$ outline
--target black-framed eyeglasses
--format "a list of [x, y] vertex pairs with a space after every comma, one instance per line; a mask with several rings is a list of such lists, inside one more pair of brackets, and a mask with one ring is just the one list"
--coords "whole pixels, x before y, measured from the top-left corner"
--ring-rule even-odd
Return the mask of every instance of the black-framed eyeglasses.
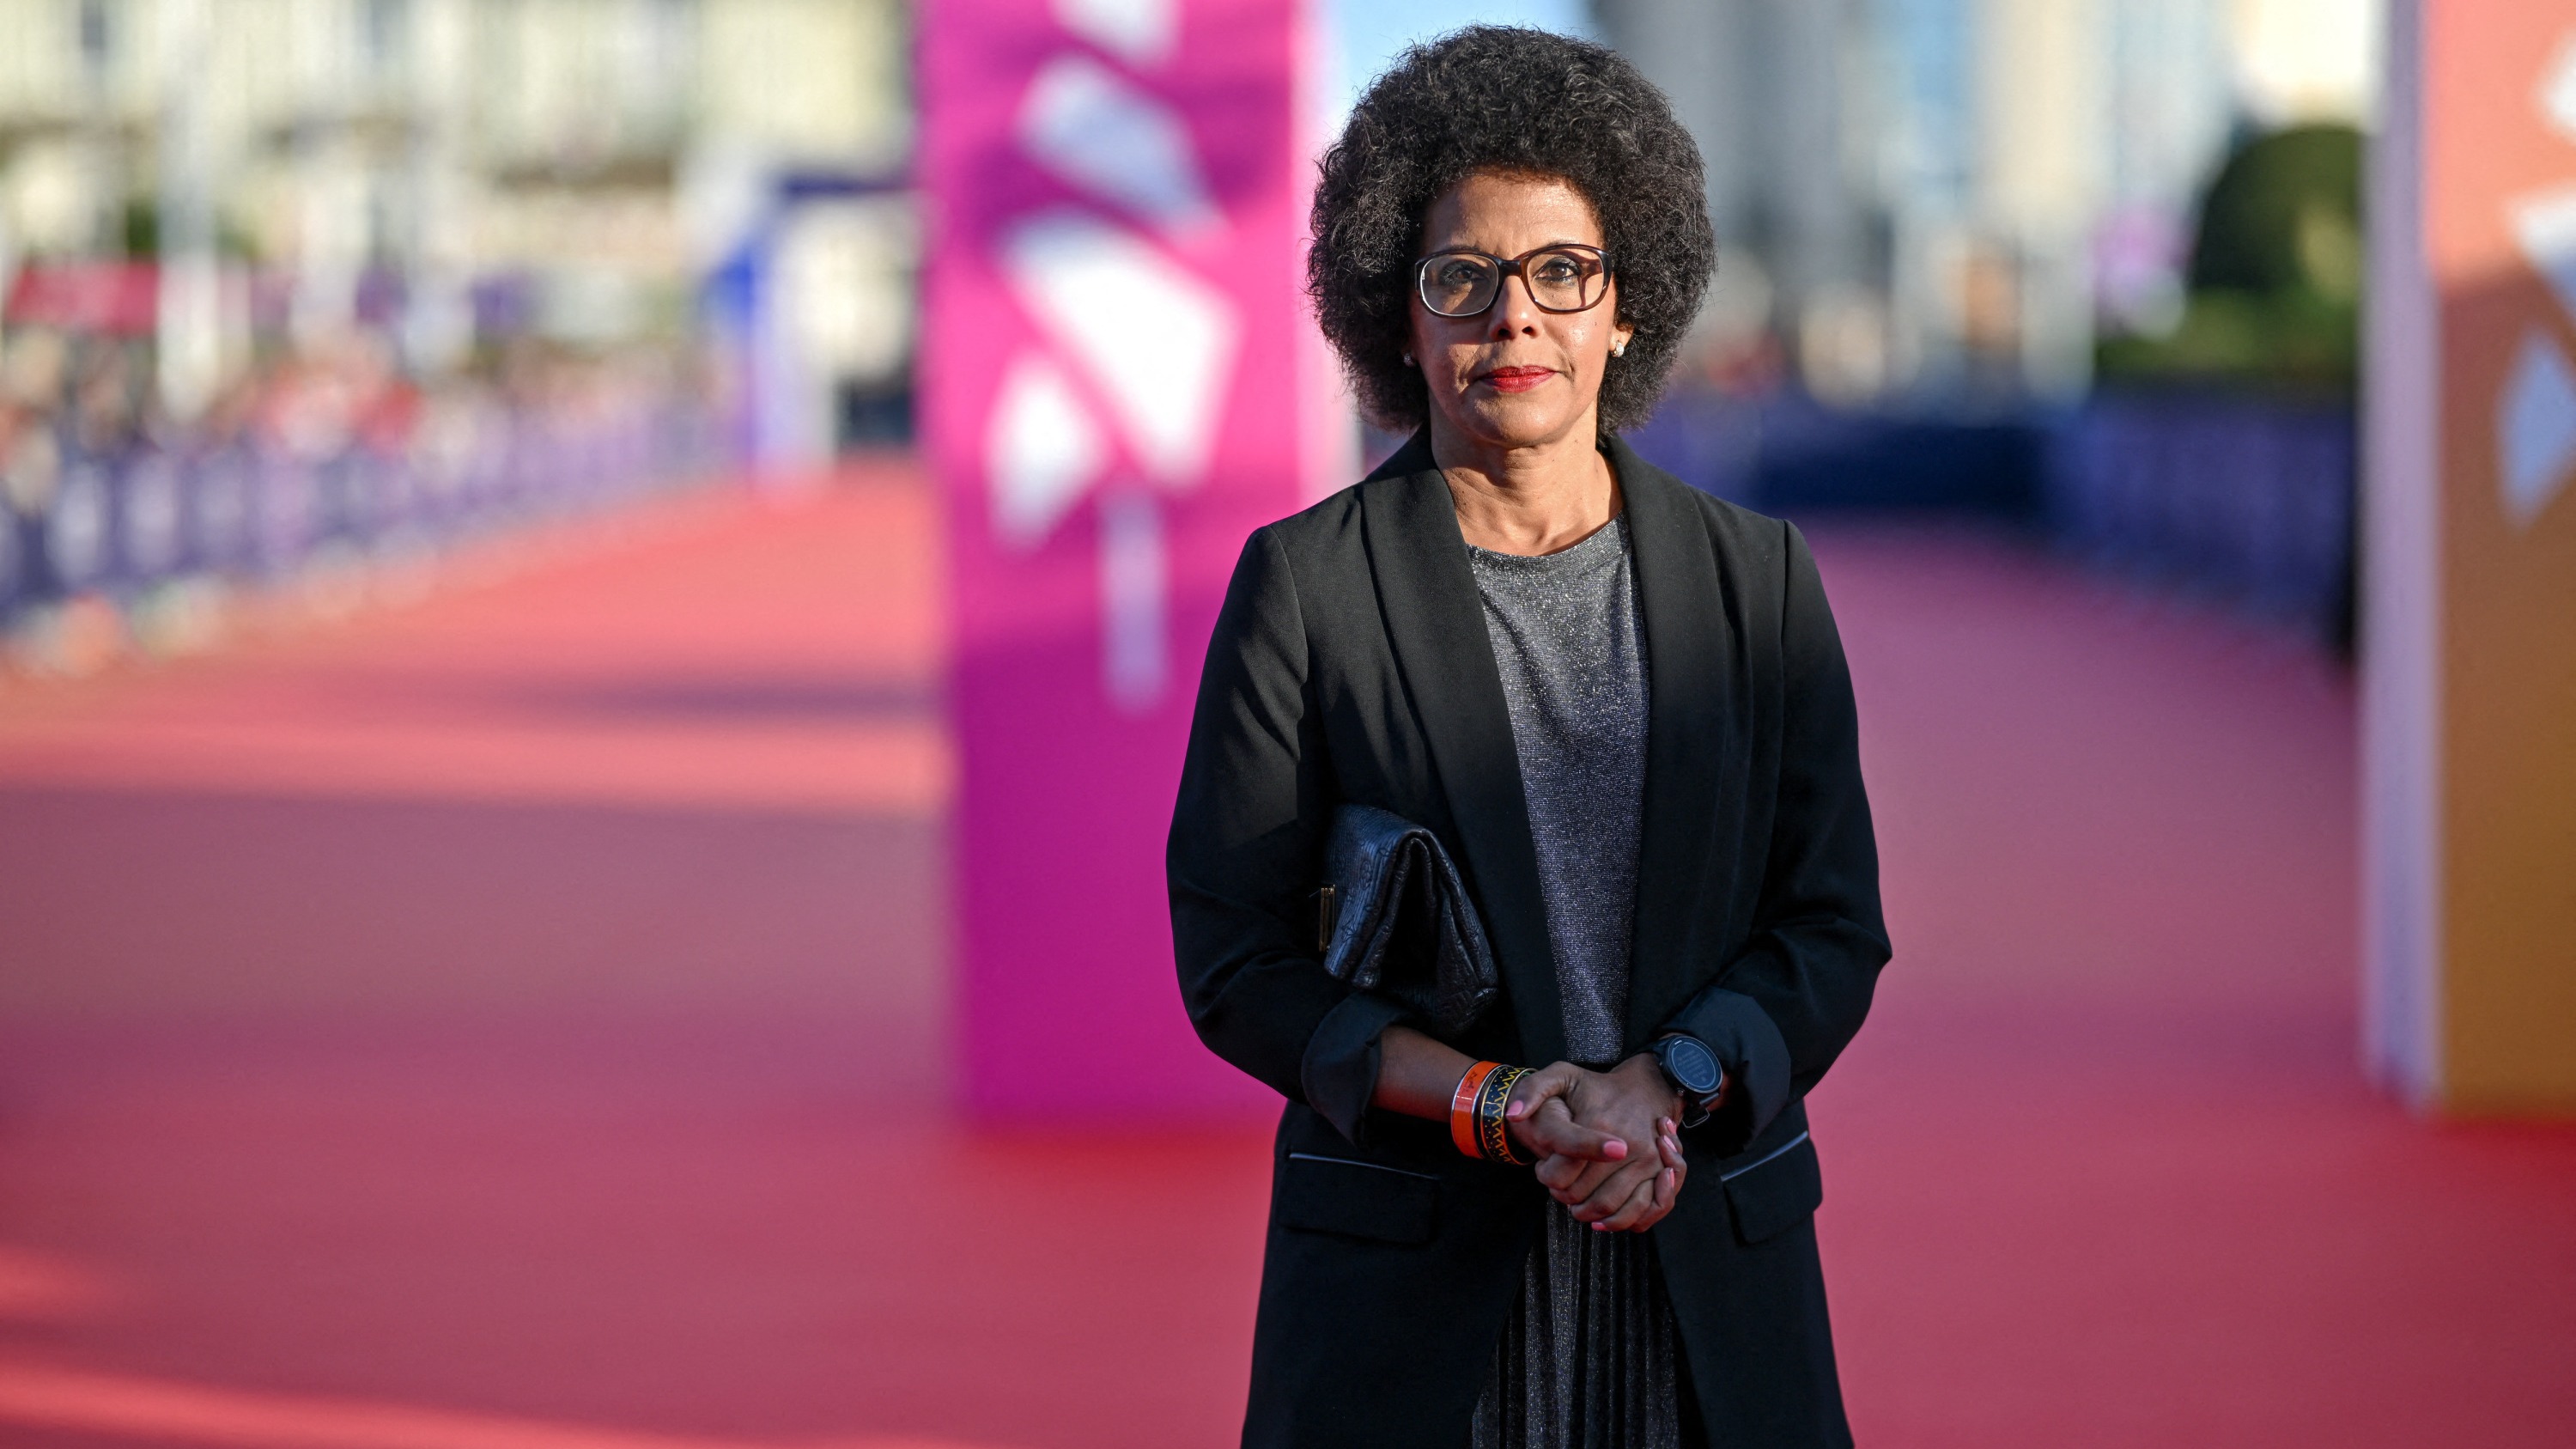
[[1416, 286], [1422, 304], [1435, 315], [1452, 318], [1476, 317], [1493, 305], [1506, 275], [1521, 276], [1536, 307], [1552, 313], [1575, 313], [1597, 306], [1606, 295], [1613, 266], [1603, 249], [1574, 243], [1542, 247], [1509, 259], [1466, 248], [1444, 250], [1425, 257], [1417, 263]]

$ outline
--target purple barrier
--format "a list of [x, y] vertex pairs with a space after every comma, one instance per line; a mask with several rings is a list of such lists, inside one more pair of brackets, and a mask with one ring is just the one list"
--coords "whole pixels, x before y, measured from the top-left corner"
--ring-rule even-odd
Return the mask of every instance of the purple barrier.
[[714, 475], [727, 464], [707, 410], [693, 400], [632, 389], [570, 415], [467, 398], [454, 400], [408, 436], [350, 435], [323, 444], [245, 426], [219, 436], [130, 436], [92, 447], [56, 417], [19, 418], [0, 432], [12, 445], [0, 468], [0, 628], [78, 595], [127, 606], [170, 583], [217, 578], [255, 586], [287, 582], [318, 564], [342, 567], [378, 559], [413, 559], [447, 544], [525, 523], [612, 507], [622, 500]]
[[2355, 420], [2349, 407], [2208, 396], [2112, 394], [2093, 399], [2062, 427], [2049, 482], [2052, 525], [2062, 539], [2103, 565], [2176, 583], [2258, 615], [2289, 621], [2336, 639], [2349, 627], [2355, 486]]

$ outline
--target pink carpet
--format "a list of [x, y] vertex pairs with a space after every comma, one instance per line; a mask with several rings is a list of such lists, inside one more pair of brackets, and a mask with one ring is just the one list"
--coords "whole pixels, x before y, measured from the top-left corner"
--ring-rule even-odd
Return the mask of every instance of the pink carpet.
[[[937, 727], [933, 509], [910, 477], [880, 468], [799, 504], [689, 499], [414, 606], [276, 634], [183, 664], [0, 694], [0, 1444], [502, 1449], [1123, 1449], [1230, 1443], [1240, 1407], [1265, 1186], [1263, 1130], [1137, 1131], [1083, 1110], [1041, 1132], [979, 1135], [946, 1118], [938, 827], [951, 767]], [[2126, 596], [1972, 536], [1828, 533], [1819, 544], [1858, 673], [1898, 951], [1874, 1021], [1815, 1105], [1829, 1183], [1821, 1228], [1855, 1426], [1870, 1446], [2561, 1446], [2576, 1434], [2576, 1129], [2422, 1126], [2365, 1090], [2351, 1067], [2353, 756], [2350, 689], [2295, 650]]]

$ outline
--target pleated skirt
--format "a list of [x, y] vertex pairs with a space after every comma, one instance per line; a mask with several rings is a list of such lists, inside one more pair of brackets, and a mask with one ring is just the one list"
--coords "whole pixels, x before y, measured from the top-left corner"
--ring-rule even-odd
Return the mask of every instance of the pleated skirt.
[[1650, 1235], [1593, 1231], [1550, 1200], [1542, 1240], [1534, 1246], [1524, 1270], [1522, 1290], [1502, 1336], [1473, 1420], [1472, 1449], [1678, 1449], [1680, 1432], [1674, 1319]]

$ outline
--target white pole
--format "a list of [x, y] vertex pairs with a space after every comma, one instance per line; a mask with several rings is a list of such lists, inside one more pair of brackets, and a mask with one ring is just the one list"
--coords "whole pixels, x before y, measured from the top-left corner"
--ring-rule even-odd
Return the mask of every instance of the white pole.
[[212, 200], [213, 144], [205, 100], [211, 35], [210, 0], [159, 0], [160, 71], [159, 200], [158, 382], [164, 408], [174, 422], [190, 422], [210, 403], [221, 381], [223, 363], [221, 278]]

